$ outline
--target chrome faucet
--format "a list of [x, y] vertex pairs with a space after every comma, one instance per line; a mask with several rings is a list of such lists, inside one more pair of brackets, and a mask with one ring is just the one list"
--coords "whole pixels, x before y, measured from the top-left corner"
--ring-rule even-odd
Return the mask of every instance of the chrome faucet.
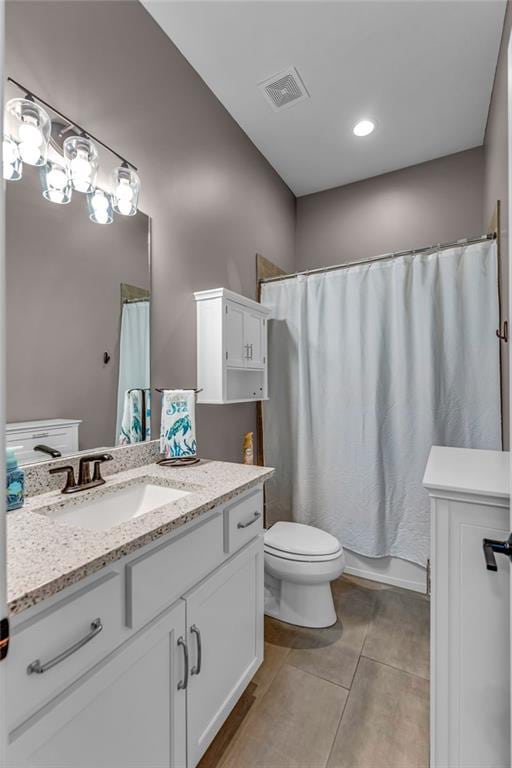
[[[79, 468], [78, 483], [75, 482], [75, 474], [73, 466], [67, 465], [49, 470], [49, 475], [66, 472], [66, 484], [60, 493], [68, 494], [90, 489], [104, 484], [105, 480], [101, 477], [100, 465], [104, 462], [113, 460], [113, 455], [106, 453], [100, 453], [83, 456], [79, 460]], [[90, 466], [92, 462], [94, 466], [93, 474], [91, 479]]]

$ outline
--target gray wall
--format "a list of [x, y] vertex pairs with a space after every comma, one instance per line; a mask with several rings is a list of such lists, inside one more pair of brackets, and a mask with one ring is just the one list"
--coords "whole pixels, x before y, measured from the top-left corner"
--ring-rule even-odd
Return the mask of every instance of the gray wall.
[[[92, 2], [49, 2], [38, 0], [6, 3], [6, 72], [119, 150], [138, 166], [142, 182], [141, 208], [153, 218], [152, 323], [152, 383], [158, 387], [186, 387], [196, 384], [195, 308], [192, 291], [223, 286], [250, 296], [255, 296], [255, 255], [258, 251], [290, 272], [294, 267], [295, 197], [161, 30], [138, 2], [127, 0]], [[219, 459], [240, 460], [243, 432], [255, 429], [255, 405], [198, 407], [198, 439], [201, 454]]]
[[[6, 184], [6, 319], [7, 329], [6, 358], [6, 416], [8, 422], [55, 418], [81, 418], [80, 447], [84, 449], [115, 444], [121, 298], [119, 285], [123, 282], [149, 289], [148, 238], [148, 217], [141, 213], [133, 217], [117, 217], [110, 226], [100, 226], [89, 221], [84, 196], [75, 193], [70, 204], [65, 206], [50, 204], [41, 195], [38, 170], [26, 166], [22, 180]], [[112, 356], [107, 366], [102, 362], [105, 350]]]
[[391, 251], [417, 247], [479, 234], [485, 229], [482, 218], [483, 200], [484, 154], [480, 147], [330, 190], [302, 197], [297, 200], [297, 269], [319, 267], [367, 258]]
[[[484, 142], [485, 164], [484, 189], [484, 222], [491, 220], [498, 198], [501, 202], [501, 263], [500, 267], [503, 319], [509, 318], [509, 246], [508, 207], [509, 201], [508, 188], [508, 103], [507, 51], [512, 25], [512, 7], [509, 1], [505, 18], [501, 45], [495, 78]], [[509, 356], [508, 345], [502, 343], [502, 388], [503, 416], [507, 434], [510, 428], [509, 387], [510, 389]], [[507, 439], [506, 448], [510, 444]]]

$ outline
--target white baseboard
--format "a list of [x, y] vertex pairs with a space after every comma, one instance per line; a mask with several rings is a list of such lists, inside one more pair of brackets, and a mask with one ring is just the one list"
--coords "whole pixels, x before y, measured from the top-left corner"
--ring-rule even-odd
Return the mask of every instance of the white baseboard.
[[414, 563], [393, 557], [377, 558], [371, 558], [360, 555], [349, 550], [345, 550], [346, 560], [345, 573], [362, 578], [387, 584], [422, 593], [426, 593], [426, 568]]

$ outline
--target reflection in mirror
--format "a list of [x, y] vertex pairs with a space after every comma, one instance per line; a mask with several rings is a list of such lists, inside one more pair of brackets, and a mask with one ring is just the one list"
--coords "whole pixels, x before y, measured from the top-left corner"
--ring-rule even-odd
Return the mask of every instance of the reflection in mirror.
[[21, 463], [35, 462], [81, 450], [142, 441], [151, 435], [150, 362], [150, 296], [149, 217], [140, 212], [133, 216], [115, 216], [112, 224], [100, 225], [91, 221], [87, 213], [86, 196], [75, 191], [68, 205], [53, 204], [42, 196], [39, 169], [24, 164], [22, 179], [6, 184], [7, 374], [7, 443], [16, 450]]

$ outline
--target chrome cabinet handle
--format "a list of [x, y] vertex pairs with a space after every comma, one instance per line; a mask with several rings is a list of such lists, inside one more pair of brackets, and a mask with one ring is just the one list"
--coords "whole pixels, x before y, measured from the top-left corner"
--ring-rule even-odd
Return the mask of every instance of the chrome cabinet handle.
[[257, 512], [255, 512], [253, 518], [249, 521], [245, 523], [238, 522], [237, 526], [238, 529], [244, 529], [255, 523], [261, 516], [261, 513]]
[[248, 344], [244, 345], [244, 346], [246, 350], [246, 354], [245, 357], [248, 361], [250, 359], [249, 352], [250, 345]]
[[27, 666], [27, 674], [41, 674], [55, 666], [70, 656], [88, 643], [103, 630], [103, 626], [100, 617], [91, 622], [89, 634], [84, 637], [49, 661], [43, 664], [37, 659]]
[[194, 623], [189, 630], [196, 635], [197, 645], [197, 663], [193, 668], [192, 666], [191, 675], [199, 675], [201, 671], [202, 663], [202, 650], [201, 635], [200, 631]]
[[250, 344], [250, 358], [252, 361], [253, 357], [253, 344]]
[[184, 659], [184, 679], [178, 682], [177, 686], [178, 690], [186, 690], [188, 686], [189, 670], [189, 660], [188, 649], [187, 645], [182, 637], [178, 637], [177, 645], [183, 647]]

